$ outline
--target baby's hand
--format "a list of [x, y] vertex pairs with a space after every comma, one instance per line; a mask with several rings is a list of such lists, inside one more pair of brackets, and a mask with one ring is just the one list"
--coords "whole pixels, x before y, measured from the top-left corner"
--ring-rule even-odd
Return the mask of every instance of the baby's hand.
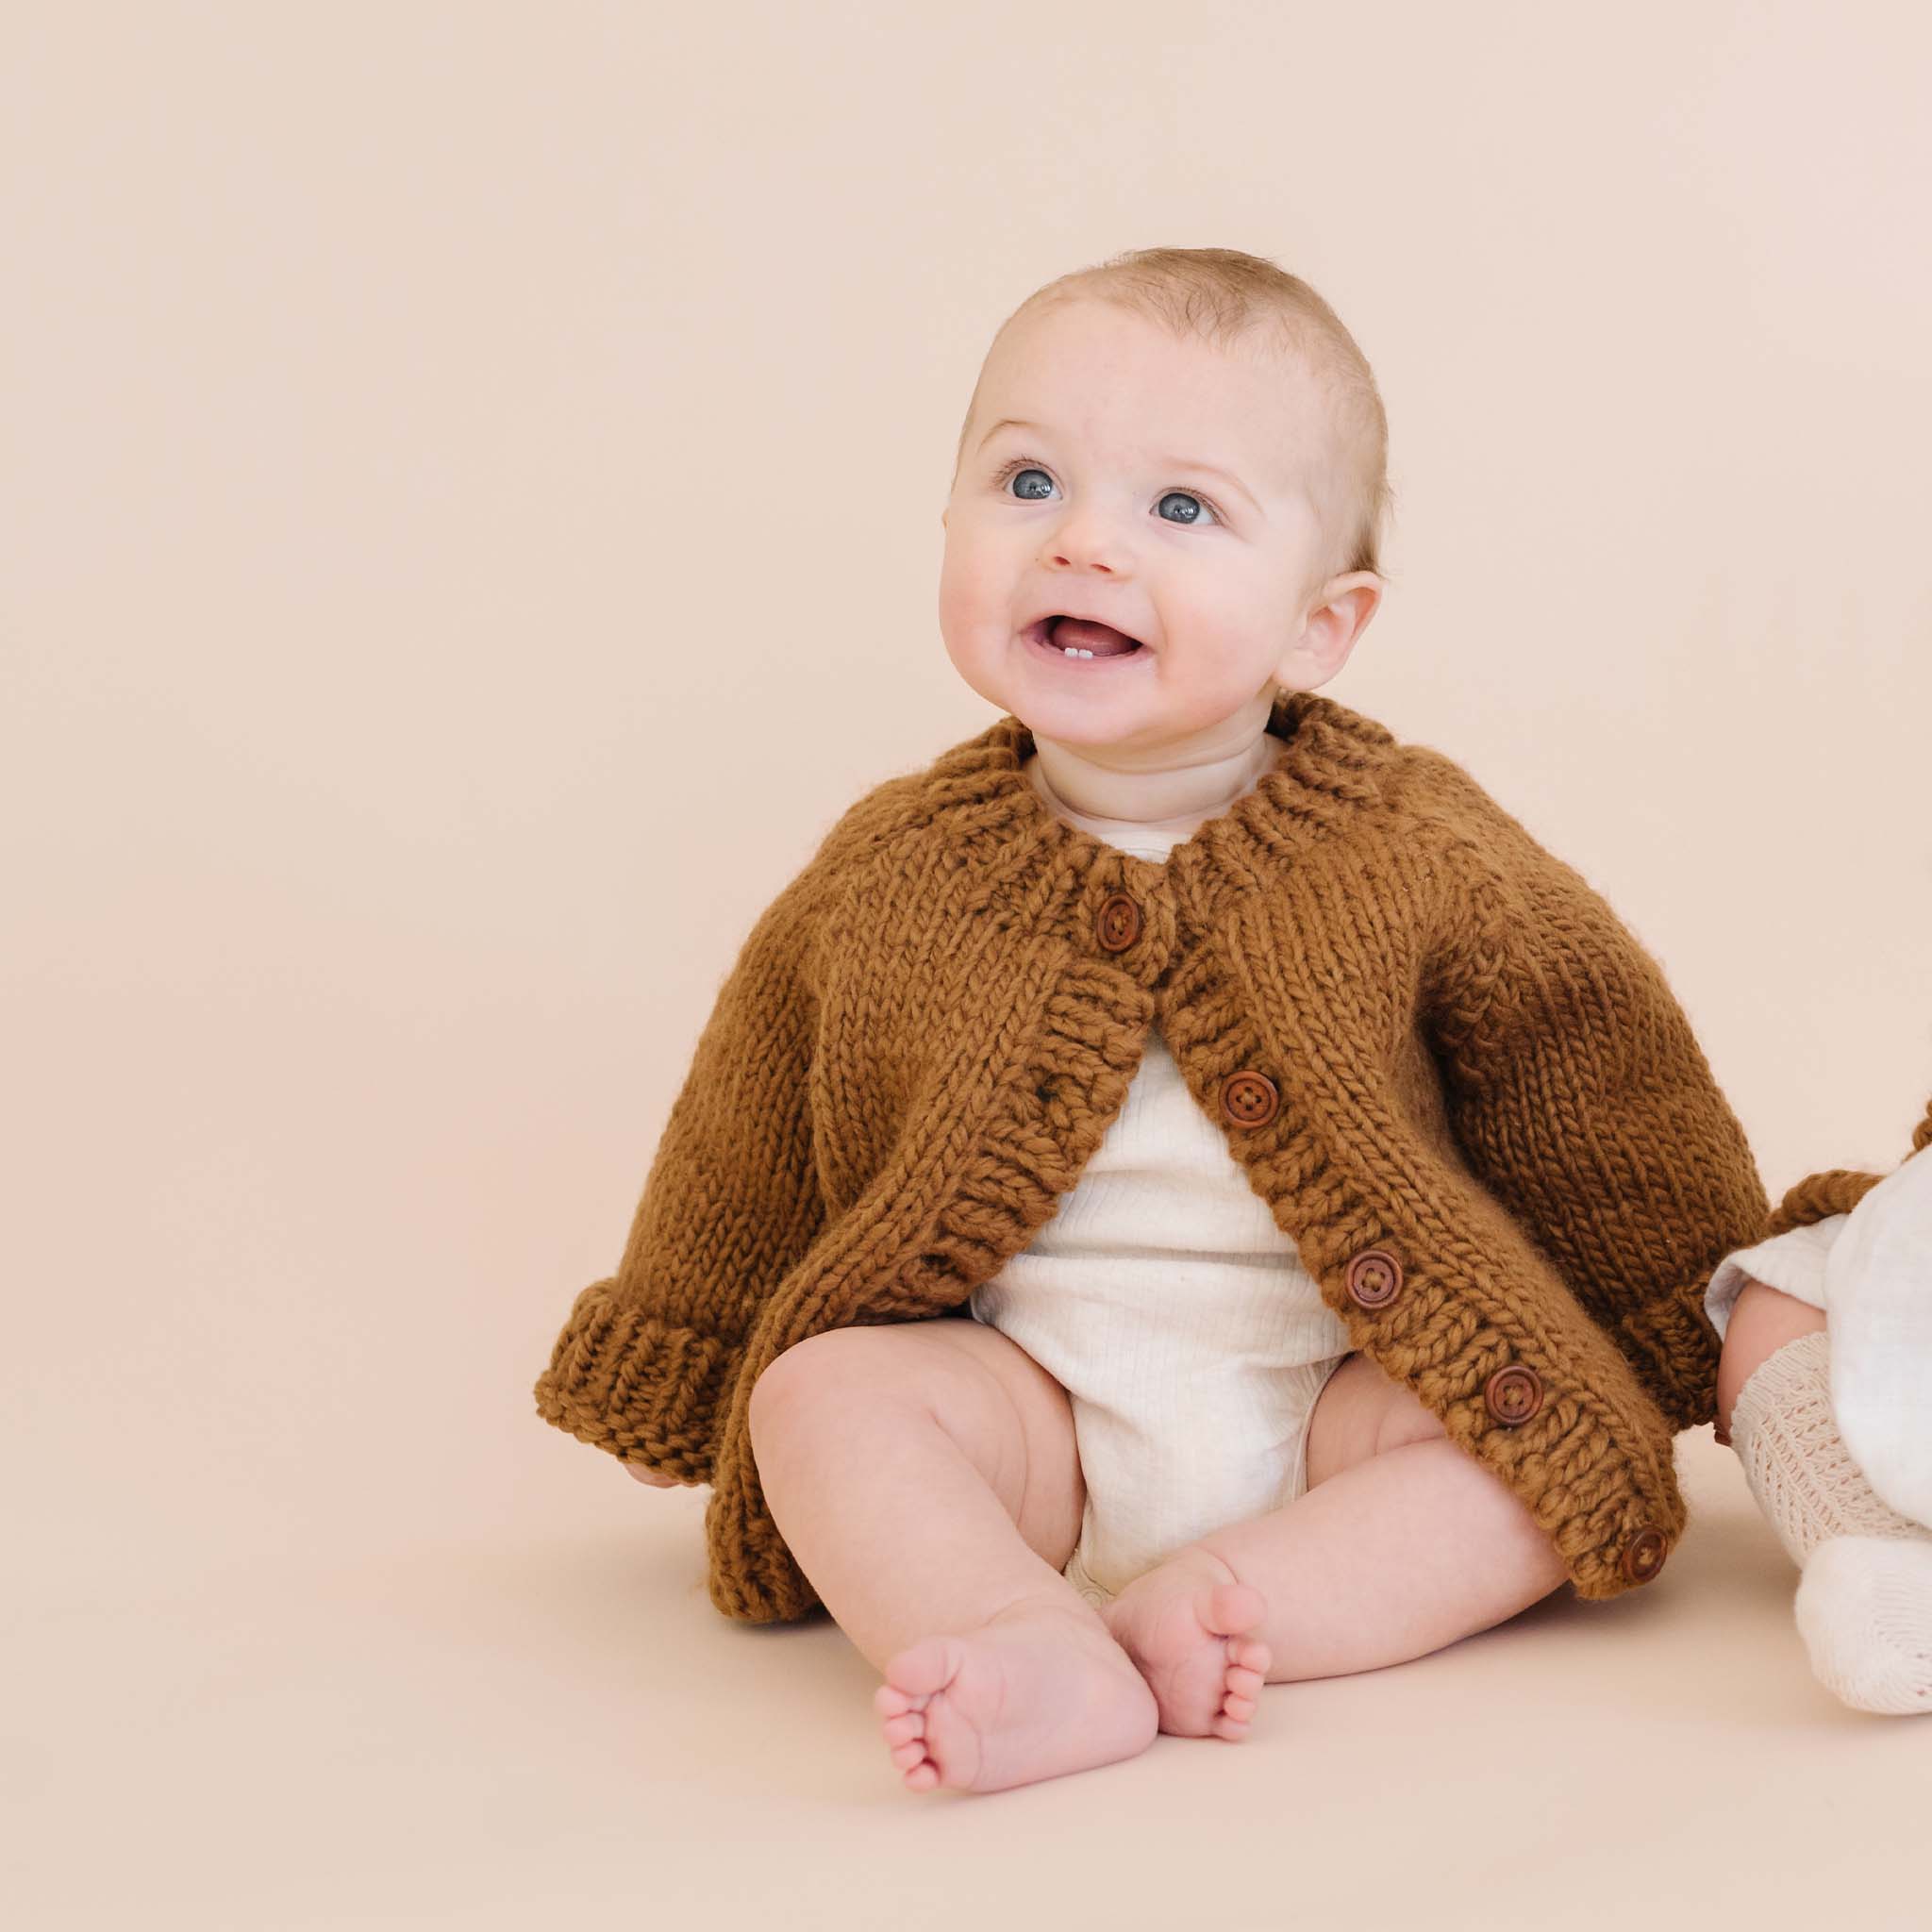
[[630, 1474], [642, 1483], [654, 1487], [678, 1487], [676, 1479], [653, 1472], [637, 1463], [626, 1462], [623, 1465]]

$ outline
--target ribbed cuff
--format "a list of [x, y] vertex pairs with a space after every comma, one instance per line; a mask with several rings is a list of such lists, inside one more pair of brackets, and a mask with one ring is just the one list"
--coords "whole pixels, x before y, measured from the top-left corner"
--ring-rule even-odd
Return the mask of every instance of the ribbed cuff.
[[711, 1479], [716, 1415], [742, 1357], [742, 1345], [686, 1327], [675, 1326], [611, 1297], [609, 1279], [581, 1291], [553, 1351], [550, 1366], [534, 1386], [538, 1411], [544, 1421], [623, 1459], [689, 1483], [706, 1483]]
[[1679, 1291], [1622, 1316], [1615, 1339], [1674, 1430], [1681, 1431], [1716, 1419], [1716, 1377], [1722, 1341], [1701, 1308], [1693, 1309]]

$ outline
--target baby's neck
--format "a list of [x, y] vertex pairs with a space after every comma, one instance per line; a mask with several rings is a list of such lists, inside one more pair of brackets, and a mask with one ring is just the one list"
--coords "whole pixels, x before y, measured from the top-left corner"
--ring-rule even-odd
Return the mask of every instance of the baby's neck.
[[1079, 753], [1057, 744], [1037, 745], [1022, 767], [1034, 789], [1057, 818], [1098, 836], [1146, 835], [1184, 840], [1247, 792], [1273, 768], [1284, 747], [1282, 740], [1264, 731], [1255, 743], [1224, 758], [1161, 771], [1135, 772], [1115, 770], [1082, 758]]

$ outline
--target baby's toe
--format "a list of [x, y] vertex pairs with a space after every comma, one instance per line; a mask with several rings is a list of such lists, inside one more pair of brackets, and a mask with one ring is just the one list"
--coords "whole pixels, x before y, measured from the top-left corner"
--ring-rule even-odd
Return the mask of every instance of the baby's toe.
[[1224, 1700], [1222, 1715], [1244, 1724], [1253, 1718], [1256, 1708], [1256, 1702], [1251, 1698], [1231, 1693]]
[[926, 1696], [911, 1696], [890, 1682], [880, 1684], [874, 1694], [874, 1710], [882, 1719], [889, 1719], [900, 1716], [911, 1711], [922, 1709], [926, 1701]]
[[925, 1725], [924, 1715], [920, 1712], [908, 1712], [900, 1716], [884, 1720], [881, 1729], [884, 1741], [890, 1746], [899, 1746], [924, 1738]]
[[1265, 1680], [1258, 1669], [1232, 1666], [1225, 1673], [1225, 1682], [1228, 1691], [1250, 1699], [1257, 1694]]
[[1257, 1639], [1246, 1638], [1229, 1639], [1228, 1651], [1230, 1663], [1236, 1667], [1253, 1672], [1264, 1677], [1272, 1662], [1272, 1651], [1267, 1643]]
[[1254, 1627], [1266, 1615], [1266, 1602], [1259, 1591], [1245, 1584], [1235, 1583], [1214, 1586], [1207, 1595], [1206, 1613], [1201, 1616], [1202, 1624], [1212, 1633], [1235, 1639]]

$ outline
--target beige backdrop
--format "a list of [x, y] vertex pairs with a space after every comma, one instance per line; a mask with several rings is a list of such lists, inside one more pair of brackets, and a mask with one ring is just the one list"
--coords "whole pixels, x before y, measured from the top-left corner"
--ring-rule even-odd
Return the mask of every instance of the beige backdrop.
[[[1597, 1607], [1563, 1600], [1413, 1667], [1268, 1692], [1249, 1744], [1165, 1740], [1131, 1766], [981, 1802], [904, 1794], [873, 1726], [870, 1674], [832, 1626], [745, 1632], [703, 1597], [699, 1491], [655, 1494], [535, 1419], [528, 1391], [575, 1290], [610, 1268], [695, 1033], [749, 924], [854, 795], [992, 722], [943, 658], [934, 603], [952, 440], [991, 330], [1040, 281], [1127, 246], [1227, 244], [1273, 257], [1330, 297], [1377, 369], [1391, 420], [1391, 593], [1332, 696], [1455, 757], [1607, 895], [1662, 961], [1777, 1191], [1819, 1165], [1893, 1166], [1932, 1087], [1932, 823], [1924, 807], [1932, 605], [1924, 566], [1932, 278], [1923, 240], [1931, 25], [1912, 5], [1087, 5], [62, 4], [8, 8], [0, 62], [0, 650], [4, 650], [9, 1655], [0, 1775], [33, 1924], [526, 1924], [532, 1913], [719, 1912], [707, 1923], [1041, 1923], [1067, 1910], [1152, 1925], [1209, 1901], [1242, 1924], [1388, 1912], [1494, 1927], [1536, 1897], [1585, 1923], [1706, 1924], [1719, 1902], [1794, 1924], [1852, 1887], [1884, 1924], [1932, 1761], [1932, 1730], [1849, 1714], [1810, 1683], [1790, 1618], [1790, 1573], [1707, 1430], [1679, 1443], [1699, 1523], [1656, 1591]], [[1802, 1821], [1841, 1781], [1828, 1848]], [[1781, 1861], [1740, 1854], [1774, 1824]]]

